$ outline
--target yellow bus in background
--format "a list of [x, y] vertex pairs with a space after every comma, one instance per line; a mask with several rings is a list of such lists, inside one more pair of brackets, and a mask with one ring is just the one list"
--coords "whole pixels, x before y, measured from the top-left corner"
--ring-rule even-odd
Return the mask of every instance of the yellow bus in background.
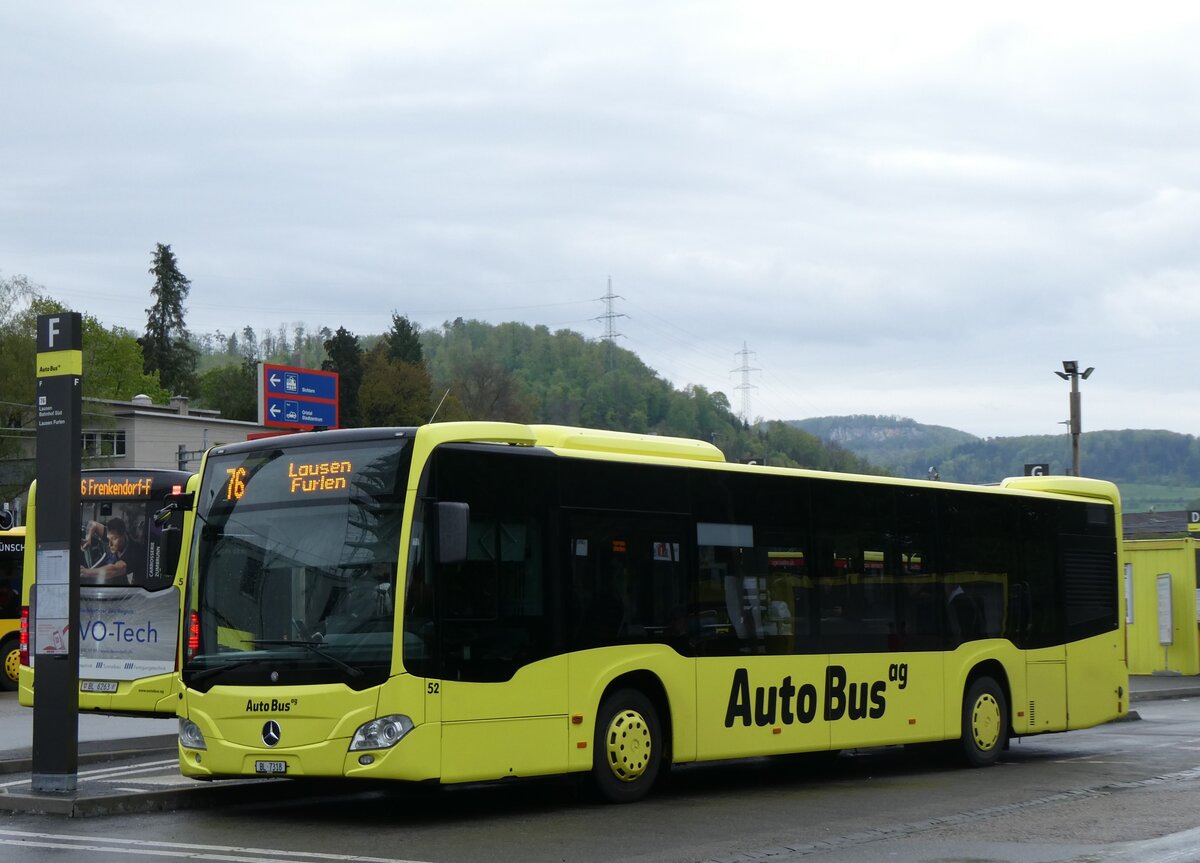
[[[186, 529], [190, 531], [190, 510], [170, 504], [187, 493], [192, 474], [184, 471], [157, 469], [88, 469], [81, 472], [79, 626], [79, 711], [149, 716], [175, 714], [178, 700], [179, 622], [182, 577], [176, 572]], [[20, 704], [32, 707], [35, 695], [37, 640], [66, 642], [66, 634], [46, 625], [39, 626], [36, 603], [37, 482], [33, 482], [29, 495], [22, 604], [26, 618], [20, 657]]]
[[12, 691], [18, 688], [20, 662], [20, 630], [22, 625], [21, 604], [21, 584], [25, 537], [25, 528], [20, 526], [0, 530], [0, 654], [4, 661], [4, 673], [0, 678], [0, 690]]
[[233, 444], [209, 450], [202, 467], [184, 598], [180, 747], [181, 771], [194, 778], [331, 776], [448, 783], [588, 772], [603, 798], [619, 803], [640, 799], [674, 763], [948, 741], [969, 765], [985, 766], [1000, 758], [1011, 737], [1087, 727], [1121, 717], [1129, 708], [1117, 550], [1121, 529], [1119, 496], [1112, 483], [1069, 477], [1015, 478], [991, 488], [732, 464], [712, 445], [697, 441], [573, 428], [492, 423], [447, 423], [414, 428], [328, 431]]

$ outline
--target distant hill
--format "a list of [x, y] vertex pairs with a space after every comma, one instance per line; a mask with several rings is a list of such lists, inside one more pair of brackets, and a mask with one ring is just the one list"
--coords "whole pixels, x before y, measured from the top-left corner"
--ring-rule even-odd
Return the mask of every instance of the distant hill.
[[[806, 419], [788, 423], [853, 452], [894, 475], [924, 479], [933, 466], [942, 480], [972, 483], [991, 483], [1023, 472], [1026, 464], [1049, 464], [1052, 474], [1070, 473], [1070, 441], [1066, 434], [983, 439], [951, 428], [923, 425], [907, 418], [880, 416], [849, 416]], [[1112, 481], [1120, 487], [1126, 512], [1193, 509], [1200, 505], [1200, 443], [1195, 436], [1160, 430], [1085, 431], [1080, 438], [1081, 470], [1084, 475]]]
[[907, 465], [914, 459], [920, 461], [926, 452], [940, 452], [981, 440], [971, 434], [946, 427], [920, 424], [913, 419], [893, 416], [854, 415], [838, 417], [820, 417], [793, 421], [789, 424], [851, 451], [875, 464], [895, 472], [896, 466]]

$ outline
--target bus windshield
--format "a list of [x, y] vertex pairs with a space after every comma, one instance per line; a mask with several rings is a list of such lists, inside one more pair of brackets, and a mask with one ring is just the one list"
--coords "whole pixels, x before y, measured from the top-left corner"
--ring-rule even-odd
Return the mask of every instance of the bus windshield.
[[291, 446], [274, 441], [220, 449], [209, 455], [197, 505], [198, 525], [188, 603], [184, 680], [201, 691], [218, 684], [301, 683], [341, 682], [357, 690], [379, 683], [388, 676], [392, 653], [393, 613], [405, 485], [410, 457], [408, 439], [390, 438], [328, 448], [321, 445]]

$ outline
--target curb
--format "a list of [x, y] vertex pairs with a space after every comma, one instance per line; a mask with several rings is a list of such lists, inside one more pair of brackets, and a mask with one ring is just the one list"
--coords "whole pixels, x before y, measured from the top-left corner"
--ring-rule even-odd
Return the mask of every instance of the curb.
[[[107, 740], [82, 742], [78, 744], [78, 761], [80, 765], [101, 763], [143, 755], [161, 755], [177, 752], [177, 735], [172, 734], [120, 740]], [[32, 756], [30, 750], [15, 750], [7, 753], [0, 753], [0, 775], [32, 772]]]

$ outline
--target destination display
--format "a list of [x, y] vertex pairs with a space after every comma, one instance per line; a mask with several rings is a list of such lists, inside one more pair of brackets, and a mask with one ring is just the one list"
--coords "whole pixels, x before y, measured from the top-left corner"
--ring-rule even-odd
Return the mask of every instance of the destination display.
[[369, 495], [378, 483], [378, 477], [394, 477], [405, 443], [398, 441], [385, 444], [374, 442], [353, 447], [342, 446], [334, 450], [319, 446], [299, 447], [291, 450], [265, 449], [246, 454], [228, 455], [216, 452], [210, 454], [205, 482], [201, 490], [201, 499], [218, 512], [234, 507], [284, 504], [306, 501], [343, 501], [355, 498], [364, 482]]

